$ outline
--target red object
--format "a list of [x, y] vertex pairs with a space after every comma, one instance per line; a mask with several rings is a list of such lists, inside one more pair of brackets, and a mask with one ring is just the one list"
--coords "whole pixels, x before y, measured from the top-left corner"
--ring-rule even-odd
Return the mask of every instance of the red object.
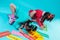
[[22, 32], [19, 32], [24, 35], [22, 36], [24, 36], [30, 40], [34, 40], [33, 37], [30, 36]]
[[[36, 20], [36, 21], [41, 28], [43, 25], [43, 24], [40, 20], [42, 16], [43, 12], [42, 10], [35, 10], [36, 12], [34, 17]], [[31, 9], [29, 13], [33, 11], [34, 10], [32, 10]]]
[[6, 36], [10, 34], [10, 32], [8, 31], [4, 32], [0, 32], [0, 38]]
[[29, 13], [30, 13], [34, 10], [30, 10]]
[[40, 20], [40, 19], [42, 16], [43, 11], [41, 10], [36, 10], [36, 15], [35, 15], [37, 23], [38, 23], [38, 25], [42, 27], [43, 25], [43, 24]]

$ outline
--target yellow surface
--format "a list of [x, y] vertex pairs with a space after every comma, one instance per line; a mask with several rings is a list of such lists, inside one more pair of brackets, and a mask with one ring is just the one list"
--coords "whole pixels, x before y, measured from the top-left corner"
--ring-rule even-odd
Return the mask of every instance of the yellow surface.
[[35, 40], [44, 40], [43, 36], [42, 36], [38, 33], [35, 31], [31, 31], [30, 34]]
[[17, 37], [13, 35], [8, 35], [7, 38], [9, 38], [11, 40], [22, 40], [22, 39]]

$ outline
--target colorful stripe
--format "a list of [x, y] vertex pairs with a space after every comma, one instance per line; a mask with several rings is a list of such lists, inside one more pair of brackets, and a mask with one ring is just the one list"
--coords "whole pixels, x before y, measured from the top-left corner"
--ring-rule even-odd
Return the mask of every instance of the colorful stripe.
[[14, 34], [19, 36], [23, 36], [29, 39], [29, 40], [33, 40], [34, 39], [30, 36], [24, 33], [15, 31], [13, 29], [12, 34]]
[[7, 38], [9, 38], [11, 40], [22, 40], [22, 39], [11, 34], [12, 35], [8, 35]]
[[30, 40], [34, 40], [33, 37], [26, 34], [22, 32], [19, 33], [24, 34], [22, 35]]
[[35, 40], [41, 39], [39, 40], [44, 40], [43, 36], [40, 35], [40, 34], [35, 31], [31, 31], [30, 34]]
[[0, 38], [5, 36], [10, 35], [10, 32], [8, 31], [4, 32], [0, 32]]
[[50, 37], [46, 34], [42, 33], [38, 31], [37, 30], [38, 33], [47, 38], [48, 38]]
[[21, 33], [13, 30], [12, 33], [13, 34], [20, 36], [23, 36]]

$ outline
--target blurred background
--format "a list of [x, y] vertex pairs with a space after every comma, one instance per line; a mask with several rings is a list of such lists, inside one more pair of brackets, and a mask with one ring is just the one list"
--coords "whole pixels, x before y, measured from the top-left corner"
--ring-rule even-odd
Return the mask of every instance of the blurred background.
[[[33, 10], [37, 9], [41, 9], [41, 10], [50, 12], [55, 15], [55, 17], [52, 22], [45, 21], [44, 24], [46, 24], [48, 28], [48, 31], [44, 32], [46, 31], [39, 30], [42, 32], [47, 34], [48, 36], [49, 34], [49, 38], [45, 38], [45, 40], [60, 40], [60, 0], [0, 0], [0, 32], [2, 32], [7, 30], [11, 32], [13, 30], [17, 30], [12, 26], [18, 26], [17, 23], [23, 21], [24, 21], [30, 18], [28, 14], [29, 14], [29, 10], [33, 9]], [[15, 4], [17, 8], [16, 7], [17, 12], [18, 13], [16, 13], [19, 18], [20, 19], [17, 19], [14, 25], [9, 25], [8, 19], [9, 21], [8, 16], [8, 14], [11, 14], [10, 6], [10, 2], [11, 3]], [[5, 37], [1, 38], [0, 39], [1, 40], [9, 40]], [[24, 39], [25, 39], [25, 38], [24, 37]]]

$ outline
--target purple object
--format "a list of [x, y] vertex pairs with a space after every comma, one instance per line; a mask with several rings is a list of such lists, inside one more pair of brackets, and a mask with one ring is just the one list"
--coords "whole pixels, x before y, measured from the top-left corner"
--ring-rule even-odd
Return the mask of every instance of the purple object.
[[9, 24], [11, 25], [15, 22], [16, 18], [14, 14], [10, 14], [8, 15], [9, 19]]

